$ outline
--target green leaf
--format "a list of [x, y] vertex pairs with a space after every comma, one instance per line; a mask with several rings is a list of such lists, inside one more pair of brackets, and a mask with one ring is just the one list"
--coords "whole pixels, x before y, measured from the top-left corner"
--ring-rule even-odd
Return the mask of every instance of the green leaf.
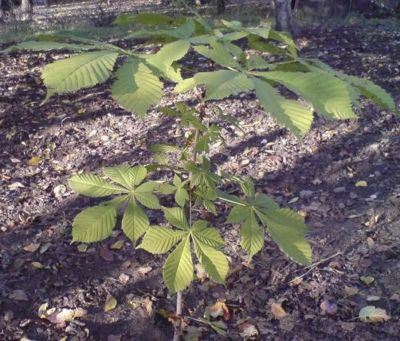
[[74, 175], [68, 181], [69, 185], [72, 189], [74, 191], [80, 194], [90, 197], [103, 197], [112, 195], [117, 194], [126, 193], [127, 191], [123, 188], [109, 183], [105, 180], [95, 175], [90, 174]]
[[285, 99], [270, 85], [266, 82], [252, 77], [252, 79], [256, 92], [256, 94], [265, 110], [271, 113], [272, 116], [280, 123], [297, 135], [303, 135], [307, 133], [311, 126], [313, 119], [313, 114], [312, 110], [306, 108], [294, 101]]
[[240, 65], [238, 63], [223, 45], [215, 41], [210, 43], [210, 48], [203, 46], [198, 46], [194, 47], [195, 51], [200, 54], [220, 65], [227, 67], [240, 68]]
[[117, 213], [116, 208], [112, 205], [107, 206], [97, 206], [88, 208], [79, 213], [75, 218], [73, 222], [72, 236], [73, 236], [72, 242], [77, 241], [87, 243], [100, 241], [109, 237], [116, 223], [116, 217]]
[[252, 179], [248, 176], [241, 179], [240, 184], [242, 190], [247, 197], [254, 197], [255, 195], [255, 185]]
[[132, 188], [134, 184], [134, 182], [132, 178], [132, 168], [128, 166], [124, 165], [121, 165], [113, 167], [108, 167], [104, 168], [104, 174], [110, 178], [112, 180], [118, 183], [128, 189]]
[[251, 210], [248, 206], [236, 205], [237, 206], [233, 206], [229, 214], [225, 223], [228, 224], [234, 224], [242, 222], [247, 219], [251, 211]]
[[178, 93], [182, 93], [187, 91], [195, 87], [196, 85], [196, 80], [193, 78], [187, 78], [180, 82], [175, 86], [174, 91]]
[[229, 266], [227, 258], [221, 251], [216, 250], [216, 249], [205, 244], [199, 239], [195, 237], [193, 240], [194, 244], [195, 252], [198, 259], [211, 279], [219, 283], [224, 283], [229, 270]]
[[219, 233], [215, 228], [207, 227], [207, 222], [202, 220], [197, 220], [192, 226], [191, 231], [193, 236], [199, 240], [204, 244], [211, 247], [215, 248], [219, 248], [223, 246], [224, 242]]
[[174, 245], [180, 241], [185, 234], [185, 232], [179, 231], [175, 231], [171, 229], [164, 227], [150, 227], [147, 231], [144, 237], [142, 242], [138, 248], [141, 248], [153, 254], [162, 254], [168, 252]]
[[56, 93], [64, 93], [94, 86], [107, 80], [110, 76], [116, 60], [118, 53], [110, 51], [96, 51], [81, 54], [62, 60], [54, 62], [45, 66], [42, 73], [42, 77], [46, 86], [48, 91], [47, 98]]
[[254, 203], [254, 205], [260, 207], [258, 208], [267, 209], [279, 209], [279, 205], [271, 198], [265, 194], [263, 193], [256, 193]]
[[327, 72], [317, 71], [308, 72], [304, 73], [300, 72], [287, 72], [274, 71], [270, 72], [258, 72], [256, 74], [267, 79], [279, 82], [292, 91], [303, 97], [313, 105], [315, 110], [328, 118], [344, 119], [348, 118], [352, 118], [356, 116], [352, 109], [352, 94], [345, 82], [332, 75]]
[[385, 109], [396, 111], [396, 106], [394, 101], [390, 94], [386, 92], [383, 88], [375, 84], [369, 80], [353, 76], [347, 75], [341, 72], [334, 69], [328, 65], [318, 60], [311, 59], [300, 61], [304, 63], [313, 71], [316, 67], [320, 69], [324, 70], [330, 73], [347, 82], [358, 89], [363, 96], [370, 99], [380, 106]]
[[189, 195], [186, 189], [182, 187], [178, 187], [175, 193], [175, 200], [178, 205], [182, 207], [185, 205], [186, 201], [190, 200], [189, 199]]
[[163, 277], [166, 285], [168, 289], [172, 292], [182, 291], [188, 287], [192, 280], [194, 271], [190, 249], [190, 239], [188, 234], [178, 245], [174, 251], [169, 255], [163, 267]]
[[125, 109], [142, 117], [146, 114], [150, 107], [158, 103], [162, 96], [163, 85], [157, 76], [153, 74], [149, 67], [133, 58], [128, 58], [116, 73], [116, 80], [111, 89], [111, 93], [116, 102]]
[[122, 221], [122, 229], [127, 237], [135, 244], [140, 237], [144, 234], [149, 227], [149, 220], [143, 209], [139, 207], [136, 203], [130, 202], [128, 206], [125, 211]]
[[183, 230], [185, 230], [189, 229], [189, 226], [186, 217], [182, 208], [178, 207], [174, 207], [170, 208], [164, 207], [163, 209], [165, 216], [166, 220], [172, 224], [174, 226]]
[[245, 221], [242, 223], [240, 231], [241, 237], [241, 245], [246, 251], [249, 255], [251, 257], [260, 251], [264, 244], [264, 240], [263, 233], [259, 225], [256, 220], [256, 218], [253, 212], [250, 212], [247, 216]]
[[293, 58], [297, 58], [297, 48], [295, 43], [289, 34], [282, 32], [276, 31], [271, 29], [269, 33], [269, 38], [278, 41], [283, 42], [287, 45], [288, 49], [288, 50]]
[[137, 190], [136, 190], [134, 195], [137, 200], [143, 205], [148, 208], [153, 209], [159, 209], [162, 207], [161, 206], [157, 197], [153, 193], [149, 192], [137, 192]]
[[76, 44], [63, 43], [59, 42], [47, 41], [27, 41], [14, 45], [13, 45], [0, 52], [9, 52], [17, 50], [41, 51], [47, 51], [65, 49], [65, 50], [78, 51], [92, 50], [96, 48], [96, 47], [92, 45]]
[[204, 84], [207, 90], [206, 95], [206, 100], [215, 100], [222, 99], [229, 96], [237, 94], [241, 92], [246, 92], [254, 88], [253, 84], [249, 78], [245, 75], [241, 73], [229, 70], [218, 70], [220, 71], [208, 72], [202, 72], [195, 74], [194, 78], [196, 85]]
[[307, 227], [304, 223], [304, 219], [299, 215], [288, 209], [279, 209], [267, 211], [265, 215], [258, 215], [266, 226], [272, 238], [283, 252], [294, 261], [304, 265], [310, 264], [312, 260], [312, 252], [310, 244], [305, 237], [305, 233], [307, 232]]
[[161, 71], [167, 78], [177, 82], [181, 81], [182, 79], [180, 75], [172, 66], [173, 62], [179, 60], [186, 55], [190, 47], [190, 43], [186, 40], [180, 40], [164, 45], [156, 54], [152, 55], [146, 59], [147, 62], [155, 67]]

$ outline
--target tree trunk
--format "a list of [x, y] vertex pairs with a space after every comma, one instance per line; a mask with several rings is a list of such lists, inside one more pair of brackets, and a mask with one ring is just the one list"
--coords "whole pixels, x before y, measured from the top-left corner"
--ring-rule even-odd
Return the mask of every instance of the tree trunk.
[[21, 0], [21, 5], [20, 9], [21, 15], [22, 20], [30, 20], [32, 15], [32, 8], [31, 1], [29, 0]]
[[275, 7], [275, 11], [276, 29], [279, 31], [283, 31], [287, 32], [291, 34], [294, 34], [294, 29], [292, 13], [291, 4], [291, 0], [274, 0]]

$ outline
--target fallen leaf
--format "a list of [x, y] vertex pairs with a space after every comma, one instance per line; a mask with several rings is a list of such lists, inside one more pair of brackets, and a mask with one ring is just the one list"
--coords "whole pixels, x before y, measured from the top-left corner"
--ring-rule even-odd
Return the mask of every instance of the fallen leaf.
[[35, 261], [33, 262], [31, 262], [31, 266], [36, 269], [43, 269], [44, 267], [42, 263]]
[[321, 302], [320, 306], [322, 314], [323, 315], [335, 315], [337, 312], [338, 308], [336, 303], [332, 303], [326, 299]]
[[216, 318], [222, 316], [223, 316], [224, 320], [229, 320], [230, 316], [229, 310], [224, 301], [219, 301], [218, 302], [211, 306], [206, 308], [205, 317], [211, 316], [212, 318]]
[[149, 317], [152, 316], [153, 312], [153, 303], [149, 297], [147, 297], [143, 300], [142, 305], [146, 312]]
[[124, 273], [121, 273], [119, 276], [119, 281], [124, 285], [126, 285], [130, 278], [129, 276]]
[[61, 200], [63, 196], [63, 195], [66, 191], [66, 189], [67, 189], [65, 185], [60, 184], [60, 185], [55, 186], [53, 190], [54, 196], [55, 194], [56, 199]]
[[9, 189], [12, 190], [17, 190], [18, 188], [22, 188], [26, 187], [21, 183], [19, 182], [15, 182], [9, 185], [8, 186]]
[[27, 296], [25, 291], [20, 289], [15, 289], [17, 290], [12, 291], [9, 296], [10, 299], [18, 301], [27, 301], [29, 300]]
[[52, 323], [57, 325], [59, 328], [65, 327], [66, 323], [75, 319], [76, 318], [82, 317], [86, 315], [87, 311], [81, 308], [71, 309], [67, 308], [59, 309], [54, 308], [48, 309], [48, 304], [44, 302], [39, 308], [38, 312], [38, 316], [42, 319], [46, 319]]
[[107, 312], [112, 310], [116, 308], [117, 304], [117, 300], [111, 295], [109, 294], [106, 299], [106, 301], [104, 305], [104, 312]]
[[244, 322], [238, 326], [240, 331], [240, 336], [245, 339], [251, 338], [256, 336], [259, 334], [257, 329], [254, 324], [248, 323], [249, 322]]
[[371, 276], [361, 276], [360, 279], [364, 284], [368, 285], [372, 284], [375, 280], [375, 278]]
[[34, 156], [28, 161], [28, 165], [31, 166], [35, 166], [39, 165], [42, 161], [42, 159], [38, 156]]
[[368, 185], [367, 181], [359, 181], [357, 182], [356, 182], [355, 186], [358, 187], [367, 187]]
[[282, 304], [276, 303], [272, 303], [271, 306], [271, 311], [275, 317], [275, 318], [280, 319], [285, 318], [287, 315], [286, 311], [285, 311], [281, 305]]
[[23, 248], [23, 249], [28, 252], [31, 252], [32, 253], [38, 250], [40, 246], [40, 243], [32, 243], [27, 245]]
[[347, 295], [349, 296], [353, 296], [357, 294], [359, 290], [355, 287], [351, 287], [345, 286], [344, 289]]
[[376, 308], [375, 306], [367, 306], [363, 308], [362, 308], [359, 313], [359, 317], [361, 321], [369, 323], [376, 323], [388, 321], [390, 317], [385, 310], [380, 308]]
[[151, 271], [152, 271], [152, 267], [148, 267], [150, 266], [146, 267], [139, 267], [137, 270], [137, 272], [141, 275], [145, 275]]
[[115, 250], [119, 250], [124, 246], [125, 242], [124, 240], [119, 240], [117, 241], [110, 246], [110, 249]]

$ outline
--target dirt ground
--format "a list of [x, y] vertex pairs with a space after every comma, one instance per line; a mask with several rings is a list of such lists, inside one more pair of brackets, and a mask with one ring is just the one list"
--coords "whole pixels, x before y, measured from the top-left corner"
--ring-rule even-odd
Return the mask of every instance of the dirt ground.
[[[314, 266], [306, 268], [293, 264], [269, 241], [250, 267], [238, 244], [238, 229], [224, 226], [227, 207], [218, 204], [219, 216], [212, 220], [228, 242], [225, 249], [230, 258], [232, 272], [224, 286], [198, 279], [184, 294], [184, 313], [187, 318], [187, 339], [218, 340], [225, 338], [200, 320], [208, 306], [223, 300], [229, 309], [229, 316], [210, 319], [226, 327], [228, 338], [236, 341], [247, 337], [262, 340], [399, 340], [400, 333], [400, 118], [389, 112], [384, 112], [365, 100], [356, 108], [361, 118], [351, 121], [329, 122], [318, 117], [312, 129], [303, 140], [298, 140], [263, 113], [252, 94], [228, 99], [219, 104], [224, 111], [238, 118], [245, 134], [227, 127], [228, 148], [214, 145], [212, 159], [221, 169], [238, 174], [248, 174], [256, 178], [258, 190], [268, 193], [284, 206], [301, 211], [307, 218], [314, 255]], [[131, 116], [114, 104], [105, 85], [73, 94], [54, 97], [44, 104], [45, 89], [40, 79], [40, 67], [66, 53], [15, 53], [0, 57], [0, 293], [0, 340], [169, 340], [172, 334], [172, 327], [165, 316], [174, 311], [174, 297], [170, 297], [162, 282], [160, 267], [165, 257], [155, 257], [136, 249], [118, 232], [105, 242], [87, 246], [71, 244], [71, 221], [78, 211], [97, 201], [72, 194], [65, 181], [77, 171], [99, 172], [103, 166], [125, 163], [134, 165], [151, 161], [146, 146], [155, 141], [173, 142], [177, 140], [175, 123], [161, 117], [156, 107], [143, 121]], [[304, 55], [316, 57], [347, 73], [370, 78], [388, 90], [399, 104], [400, 98], [400, 27], [374, 25], [334, 28], [327, 30], [306, 30], [297, 40]], [[39, 317], [39, 308], [47, 303], [49, 309], [85, 309], [88, 314], [65, 324]], [[384, 309], [391, 318], [383, 323], [365, 323], [358, 319], [359, 309], [371, 305]], [[110, 295], [118, 301], [115, 308], [105, 313], [104, 305]], [[280, 304], [287, 316], [279, 318], [271, 308], [275, 302]], [[172, 94], [167, 94], [163, 104], [174, 101]], [[365, 181], [367, 186], [357, 187], [358, 181]]]

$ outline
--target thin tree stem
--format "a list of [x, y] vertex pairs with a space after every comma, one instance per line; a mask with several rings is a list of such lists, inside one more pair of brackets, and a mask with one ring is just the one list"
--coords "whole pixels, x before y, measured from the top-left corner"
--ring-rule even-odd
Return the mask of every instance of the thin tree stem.
[[178, 291], [177, 293], [176, 306], [176, 320], [175, 324], [173, 341], [178, 341], [180, 340], [181, 332], [181, 325], [182, 305], [182, 291]]

